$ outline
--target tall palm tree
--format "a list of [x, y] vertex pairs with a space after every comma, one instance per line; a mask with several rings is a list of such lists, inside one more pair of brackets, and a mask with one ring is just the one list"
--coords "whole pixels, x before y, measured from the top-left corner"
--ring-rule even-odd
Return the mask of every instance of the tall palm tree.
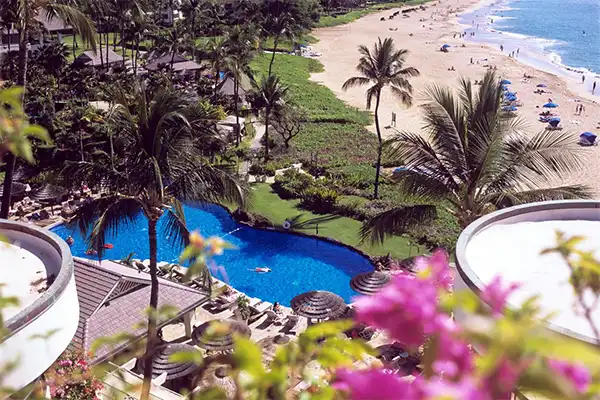
[[344, 91], [353, 87], [371, 85], [366, 92], [366, 105], [369, 110], [375, 98], [375, 108], [374, 113], [376, 130], [378, 141], [375, 184], [374, 191], [374, 198], [378, 199], [381, 162], [383, 145], [379, 119], [379, 109], [381, 94], [384, 87], [389, 86], [392, 94], [406, 106], [412, 105], [412, 93], [413, 89], [407, 78], [419, 75], [419, 71], [412, 67], [404, 67], [408, 50], [395, 48], [393, 39], [387, 38], [382, 41], [379, 37], [372, 50], [363, 45], [359, 46], [360, 59], [356, 69], [362, 75], [350, 78], [341, 86]]
[[458, 94], [448, 87], [432, 86], [425, 91], [430, 100], [423, 107], [425, 123], [423, 135], [403, 131], [386, 143], [390, 157], [404, 168], [393, 177], [402, 191], [417, 198], [421, 204], [397, 208], [384, 212], [365, 222], [362, 231], [363, 237], [379, 242], [387, 234], [400, 233], [411, 226], [432, 218], [435, 214], [436, 205], [443, 204], [463, 228], [484, 214], [500, 208], [534, 201], [585, 198], [591, 196], [588, 188], [581, 185], [550, 186], [552, 182], [581, 167], [576, 137], [564, 131], [546, 131], [533, 135], [523, 133], [523, 122], [502, 112], [502, 88], [494, 72], [488, 72], [477, 89], [468, 79], [460, 79]]
[[283, 84], [278, 76], [272, 74], [265, 77], [263, 76], [260, 82], [252, 81], [254, 91], [258, 99], [258, 106], [264, 109], [263, 118], [264, 116], [265, 130], [264, 136], [265, 144], [265, 150], [264, 157], [266, 162], [268, 161], [269, 151], [269, 132], [270, 118], [273, 113], [284, 106], [288, 91], [288, 88]]
[[[88, 245], [102, 255], [107, 234], [117, 232], [120, 227], [131, 223], [141, 213], [148, 221], [148, 230], [151, 285], [150, 305], [151, 311], [156, 311], [158, 299], [157, 258], [157, 223], [161, 217], [165, 219], [168, 238], [178, 244], [187, 244], [188, 234], [180, 201], [197, 202], [230, 202], [242, 204], [244, 198], [242, 189], [229, 174], [203, 162], [202, 154], [197, 144], [199, 132], [195, 131], [197, 110], [179, 93], [170, 88], [162, 88], [150, 94], [143, 84], [138, 84], [132, 94], [118, 94], [111, 115], [114, 124], [119, 127], [117, 141], [121, 142], [121, 153], [116, 157], [113, 165], [84, 162], [70, 163], [62, 171], [63, 178], [76, 183], [85, 182], [89, 186], [101, 190], [102, 196], [80, 207], [71, 222], [87, 235]], [[157, 322], [155, 313], [150, 311], [148, 319], [148, 334], [144, 368], [143, 398], [148, 398], [152, 373], [152, 355], [157, 342]], [[132, 102], [128, 97], [132, 95], [136, 99]]]
[[206, 50], [209, 54], [211, 65], [212, 70], [214, 75], [214, 86], [213, 101], [216, 102], [218, 91], [217, 87], [220, 79], [220, 74], [224, 67], [224, 61], [227, 56], [227, 43], [225, 37], [213, 37], [207, 42], [206, 46]]
[[227, 56], [225, 60], [225, 66], [232, 77], [234, 82], [234, 110], [236, 118], [236, 145], [240, 144], [240, 130], [239, 116], [240, 112], [239, 107], [239, 88], [243, 78], [251, 75], [249, 65], [257, 49], [255, 43], [255, 29], [252, 25], [243, 28], [236, 24], [229, 32], [226, 40]]
[[[22, 86], [25, 92], [27, 84], [26, 80], [28, 63], [30, 34], [39, 29], [40, 23], [35, 17], [44, 16], [50, 20], [58, 18], [62, 19], [66, 25], [73, 27], [74, 31], [90, 44], [93, 50], [96, 51], [96, 31], [94, 25], [89, 18], [77, 9], [69, 5], [49, 0], [3, 0], [0, 4], [0, 15], [11, 15], [12, 21], [19, 35], [19, 67], [17, 85]], [[0, 210], [0, 218], [8, 218], [11, 200], [12, 182], [16, 159], [10, 152], [5, 160], [5, 176], [3, 186], [2, 204]]]

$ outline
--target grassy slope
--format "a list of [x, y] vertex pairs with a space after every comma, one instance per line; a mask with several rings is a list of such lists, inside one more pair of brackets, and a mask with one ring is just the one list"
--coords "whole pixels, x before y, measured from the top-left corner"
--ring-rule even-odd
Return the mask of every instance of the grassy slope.
[[325, 15], [321, 17], [319, 21], [315, 26], [316, 28], [331, 27], [342, 25], [352, 22], [368, 14], [390, 8], [403, 6], [406, 5], [416, 5], [425, 3], [427, 0], [411, 0], [407, 1], [400, 1], [378, 4], [362, 9], [354, 10], [342, 15], [334, 16]]
[[[292, 100], [306, 111], [311, 122], [304, 125], [303, 130], [292, 142], [293, 157], [297, 159], [310, 159], [311, 154], [316, 152], [321, 165], [334, 166], [371, 162], [374, 154], [376, 138], [363, 127], [371, 122], [371, 114], [347, 105], [334, 94], [329, 88], [309, 80], [310, 73], [322, 71], [323, 65], [316, 60], [302, 57], [278, 54], [274, 66], [274, 71], [289, 88]], [[258, 75], [267, 71], [270, 59], [269, 55], [261, 55], [254, 60], [251, 66]]]
[[[358, 245], [358, 232], [362, 223], [353, 219], [343, 217], [338, 219], [327, 222], [319, 226], [319, 235], [335, 239], [347, 244], [358, 248], [366, 252], [371, 255], [384, 255], [391, 253], [393, 257], [403, 258], [417, 254], [420, 249], [415, 246], [411, 246], [409, 241], [405, 238], [401, 237], [393, 237], [388, 239], [383, 246], [373, 246], [369, 244], [364, 244]], [[270, 185], [266, 184], [257, 184], [252, 186], [252, 195], [250, 199], [249, 211], [268, 217], [276, 224], [280, 225], [288, 218], [301, 214], [307, 219], [322, 216], [297, 208], [298, 200], [293, 200], [289, 201], [280, 199], [278, 195], [271, 191]], [[313, 230], [304, 232], [315, 234]]]

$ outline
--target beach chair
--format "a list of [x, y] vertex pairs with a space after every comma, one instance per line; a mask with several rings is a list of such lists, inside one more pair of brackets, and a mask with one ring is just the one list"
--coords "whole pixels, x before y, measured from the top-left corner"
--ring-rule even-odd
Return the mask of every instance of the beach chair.
[[289, 334], [295, 334], [291, 332], [296, 326], [299, 320], [299, 317], [295, 315], [289, 315], [284, 325], [280, 331], [279, 330], [280, 333]]

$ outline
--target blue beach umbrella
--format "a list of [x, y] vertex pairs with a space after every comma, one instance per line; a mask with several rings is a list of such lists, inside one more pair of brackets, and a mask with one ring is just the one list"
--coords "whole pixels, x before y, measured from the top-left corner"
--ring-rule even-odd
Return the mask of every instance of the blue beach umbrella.
[[514, 112], [518, 110], [519, 109], [515, 106], [505, 106], [507, 107], [503, 107], [502, 110], [506, 112]]
[[452, 47], [448, 44], [444, 44], [443, 46], [442, 44], [442, 48], [447, 48]]
[[558, 106], [558, 104], [551, 102], [547, 103], [542, 106], [545, 108], [557, 108]]
[[510, 96], [505, 96], [504, 99], [506, 101], [515, 101], [519, 99], [514, 95]]
[[500, 82], [503, 85], [508, 85], [512, 83], [511, 81], [505, 79]]
[[559, 122], [562, 120], [558, 117], [554, 117], [552, 118], [551, 118], [547, 121], [550, 122]]
[[506, 96], [516, 96], [516, 93], [512, 92], [507, 92], [503, 94]]
[[546, 88], [547, 86], [547, 85], [542, 83], [535, 86], [541, 88]]
[[503, 92], [504, 90], [505, 92], [510, 90], [508, 86], [504, 85], [502, 85]]

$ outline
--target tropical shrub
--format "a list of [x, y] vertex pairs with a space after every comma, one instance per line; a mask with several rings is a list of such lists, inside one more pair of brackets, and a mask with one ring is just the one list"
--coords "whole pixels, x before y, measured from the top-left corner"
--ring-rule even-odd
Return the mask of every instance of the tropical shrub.
[[253, 164], [249, 167], [248, 172], [249, 174], [258, 176], [263, 175], [265, 174], [263, 165], [256, 163], [254, 164]]
[[267, 163], [264, 167], [263, 169], [263, 173], [268, 176], [272, 177], [275, 176], [277, 168], [277, 166], [273, 164], [269, 163]]
[[99, 394], [103, 387], [102, 382], [93, 374], [87, 361], [81, 353], [77, 353], [65, 352], [57, 361], [45, 374], [46, 380], [50, 387], [50, 392], [53, 399], [80, 400], [80, 399], [91, 400], [100, 400]]
[[312, 185], [314, 180], [311, 176], [292, 169], [288, 169], [281, 175], [276, 176], [272, 188], [281, 198], [286, 199], [298, 198], [302, 197], [304, 191]]
[[323, 186], [315, 186], [304, 191], [300, 206], [308, 210], [318, 213], [332, 213], [339, 197], [338, 193], [336, 191]]

